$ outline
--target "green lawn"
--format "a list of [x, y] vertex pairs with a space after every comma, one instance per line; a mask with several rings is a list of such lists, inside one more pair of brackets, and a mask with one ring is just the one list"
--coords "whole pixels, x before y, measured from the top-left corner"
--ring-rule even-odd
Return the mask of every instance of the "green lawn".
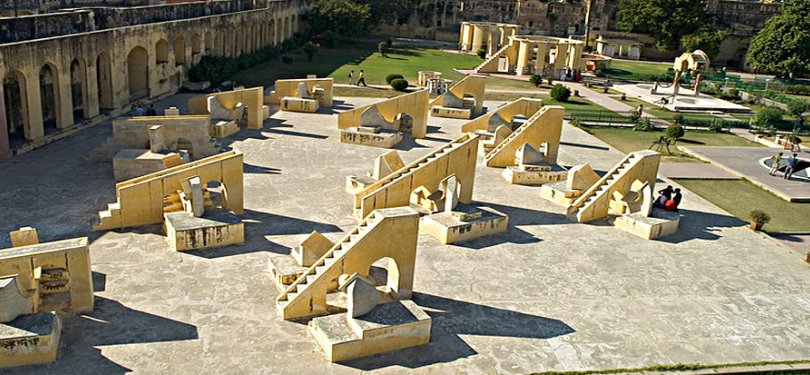
[[762, 228], [767, 232], [810, 232], [810, 203], [790, 203], [753, 184], [746, 180], [675, 180], [692, 192], [697, 194], [737, 217], [747, 222], [749, 211], [756, 209], [763, 210], [771, 216], [772, 220]]
[[237, 83], [249, 86], [270, 86], [278, 79], [304, 77], [309, 74], [315, 74], [320, 77], [334, 77], [338, 83], [347, 83], [347, 74], [351, 69], [357, 73], [361, 69], [365, 70], [366, 83], [371, 84], [385, 84], [385, 76], [392, 73], [402, 74], [412, 84], [416, 83], [418, 71], [429, 70], [442, 72], [445, 78], [457, 81], [465, 76], [452, 69], [457, 68], [468, 69], [477, 66], [482, 60], [476, 56], [452, 53], [431, 49], [404, 47], [394, 49], [383, 58], [376, 50], [376, 44], [355, 42], [342, 45], [336, 49], [321, 48], [312, 61], [307, 61], [306, 56], [300, 49], [285, 54], [293, 56], [294, 60], [293, 64], [284, 64], [278, 58], [242, 71], [232, 77]]
[[[677, 162], [698, 162], [700, 161], [679, 150], [677, 146], [705, 145], [710, 146], [762, 147], [763, 146], [732, 134], [720, 133], [698, 130], [687, 130], [684, 138], [679, 141], [676, 147], [670, 147], [672, 153], [664, 156], [664, 161]], [[661, 131], [647, 132], [634, 131], [630, 128], [610, 127], [587, 127], [590, 133], [622, 152], [627, 153], [647, 149], [665, 132]]]
[[665, 74], [672, 65], [671, 63], [665, 63], [638, 61], [614, 59], [611, 63], [611, 68], [603, 71], [609, 77], [636, 80], [640, 80], [646, 78], [647, 76]]
[[544, 85], [539, 88], [535, 86], [527, 81], [523, 81], [504, 78], [496, 77], [488, 77], [487, 79], [486, 86], [487, 90], [493, 89], [498, 90], [519, 90], [523, 91], [528, 90], [546, 91], [551, 88], [545, 85]]
[[391, 88], [383, 89], [371, 87], [334, 87], [333, 95], [337, 97], [364, 97], [389, 98], [403, 94], [403, 92], [396, 91]]

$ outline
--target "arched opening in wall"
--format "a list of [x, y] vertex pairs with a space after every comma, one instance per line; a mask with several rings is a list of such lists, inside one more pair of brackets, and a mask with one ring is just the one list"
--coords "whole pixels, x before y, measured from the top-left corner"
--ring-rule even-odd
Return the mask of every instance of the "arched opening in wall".
[[202, 53], [203, 49], [202, 42], [202, 37], [198, 34], [196, 33], [192, 35], [191, 44], [192, 42], [192, 55], [197, 55], [201, 53]]
[[255, 32], [256, 37], [255, 48], [253, 49], [257, 50], [261, 49], [264, 44], [264, 27], [265, 27], [263, 23], [256, 25], [256, 34]]
[[244, 38], [239, 38], [237, 30], [234, 28], [232, 28], [229, 33], [229, 37], [233, 46], [232, 53], [231, 57], [235, 58], [239, 57], [242, 53], [243, 49], [242, 48], [242, 44], [241, 40]]
[[39, 80], [41, 107], [41, 112], [43, 121], [44, 131], [46, 135], [59, 131], [58, 122], [59, 111], [58, 80], [57, 71], [55, 67], [50, 64], [46, 64], [39, 70]]
[[292, 27], [292, 22], [290, 17], [287, 17], [285, 21], [285, 28], [286, 26], [285, 33], [285, 39], [289, 39], [292, 35], [292, 31], [291, 33]]
[[148, 59], [148, 51], [144, 48], [139, 46], [132, 49], [129, 53], [127, 58], [128, 72], [128, 85], [130, 98], [130, 101], [148, 97], [149, 95], [149, 82]]
[[11, 71], [4, 77], [3, 86], [6, 122], [10, 146], [15, 147], [25, 142], [26, 134], [29, 130], [28, 108], [25, 76], [20, 71]]
[[194, 161], [194, 155], [193, 144], [190, 140], [181, 137], [176, 140], [174, 149], [178, 151], [184, 151], [188, 153], [190, 159]]
[[280, 27], [278, 44], [279, 43], [283, 43], [286, 39], [287, 38], [286, 34], [287, 20], [286, 18], [282, 18]]
[[269, 43], [274, 46], [278, 44], [278, 43], [276, 39], [276, 24], [275, 20], [271, 20], [270, 23], [269, 32], [270, 34], [269, 39]]
[[175, 63], [177, 66], [186, 64], [185, 42], [184, 37], [178, 35], [174, 42], [174, 51]]
[[400, 272], [399, 267], [395, 260], [389, 257], [383, 257], [372, 263], [368, 271], [369, 278], [375, 281], [375, 285], [382, 293], [387, 294], [399, 291], [400, 287]]
[[218, 31], [215, 37], [216, 41], [214, 46], [214, 55], [222, 57], [226, 55], [225, 48], [225, 37], [226, 33], [222, 30], [218, 30]]
[[110, 58], [107, 52], [102, 52], [96, 60], [96, 67], [97, 89], [99, 104], [100, 109], [113, 109], [112, 81], [111, 72], [112, 71]]
[[89, 117], [87, 111], [86, 94], [87, 96], [86, 75], [86, 66], [83, 60], [77, 58], [72, 61], [70, 68], [72, 111], [74, 119], [74, 122], [80, 122]]
[[213, 49], [214, 45], [213, 31], [208, 31], [206, 33], [205, 31], [204, 44], [204, 50], [206, 53], [210, 53]]
[[169, 49], [168, 42], [164, 39], [159, 39], [155, 45], [155, 58], [156, 64], [163, 64], [168, 63], [169, 59]]

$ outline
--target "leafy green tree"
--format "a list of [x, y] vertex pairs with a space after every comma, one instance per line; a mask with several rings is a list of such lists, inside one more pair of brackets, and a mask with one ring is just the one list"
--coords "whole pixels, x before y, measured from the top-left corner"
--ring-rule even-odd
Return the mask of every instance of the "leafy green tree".
[[728, 34], [724, 31], [706, 27], [693, 34], [686, 35], [681, 38], [682, 47], [687, 51], [702, 50], [709, 56], [715, 56], [719, 51], [721, 42], [725, 39]]
[[681, 46], [683, 37], [691, 34], [698, 30], [706, 30], [711, 21], [705, 10], [706, 5], [705, 0], [621, 0], [618, 16], [620, 20], [617, 25], [619, 30], [652, 35], [656, 40], [657, 48], [663, 50], [678, 50]]
[[667, 127], [665, 132], [665, 136], [672, 141], [676, 141], [683, 137], [685, 133], [685, 131], [683, 127], [677, 124], [672, 124]]
[[754, 117], [754, 121], [755, 125], [762, 127], [771, 126], [775, 126], [782, 121], [784, 115], [784, 111], [777, 107], [765, 107], [760, 110], [756, 113]]
[[318, 0], [312, 10], [309, 19], [312, 30], [315, 34], [320, 34], [331, 31], [345, 38], [366, 35], [371, 28], [371, 12], [370, 7], [366, 4], [358, 4], [351, 0]]
[[404, 23], [411, 14], [413, 10], [412, 0], [359, 0], [358, 3], [369, 6], [371, 19], [372, 24], [377, 24], [382, 22], [390, 24]]
[[307, 61], [312, 61], [314, 57], [314, 56], [318, 51], [321, 47], [319, 45], [310, 41], [308, 41], [301, 47], [304, 52], [307, 56]]
[[764, 27], [752, 40], [748, 50], [747, 62], [755, 68], [771, 72], [788, 73], [803, 73], [810, 72], [810, 0], [794, 0], [793, 2], [784, 5], [784, 13], [769, 18]]

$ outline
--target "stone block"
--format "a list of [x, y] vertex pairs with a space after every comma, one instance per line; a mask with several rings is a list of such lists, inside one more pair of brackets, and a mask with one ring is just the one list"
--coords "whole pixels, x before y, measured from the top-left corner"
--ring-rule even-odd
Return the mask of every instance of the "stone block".
[[209, 127], [209, 133], [211, 137], [216, 138], [222, 138], [230, 136], [239, 132], [240, 128], [237, 122], [233, 120], [219, 120], [212, 123]]
[[281, 99], [281, 105], [280, 103], [281, 110], [286, 111], [301, 112], [312, 113], [316, 112], [319, 108], [319, 102], [313, 99], [292, 97], [285, 97]]
[[157, 153], [149, 150], [129, 149], [125, 149], [117, 152], [113, 159], [113, 166], [114, 178], [116, 182], [125, 181], [176, 166], [183, 164], [186, 160], [178, 153]]
[[33, 294], [26, 291], [20, 283], [16, 275], [12, 277], [0, 278], [0, 323], [9, 322], [21, 315], [34, 313], [36, 310], [35, 302], [33, 298]]
[[575, 166], [570, 169], [566, 181], [566, 190], [587, 190], [600, 179], [599, 175], [595, 173], [589, 164], [585, 163], [580, 165]]
[[651, 216], [646, 216], [640, 213], [618, 216], [614, 221], [614, 225], [618, 228], [645, 239], [656, 239], [676, 233], [679, 225], [680, 215], [676, 212], [672, 212], [654, 208]]
[[541, 185], [553, 182], [564, 181], [568, 175], [568, 171], [558, 166], [553, 167], [549, 166], [511, 166], [505, 168], [501, 175], [511, 184], [526, 185]]
[[483, 207], [479, 208], [467, 205], [461, 205], [452, 213], [443, 212], [425, 216], [420, 219], [420, 231], [429, 234], [444, 244], [449, 244], [481, 237], [506, 231], [508, 227], [508, 216], [489, 207]]
[[238, 216], [226, 210], [209, 210], [201, 217], [196, 217], [186, 212], [170, 212], [164, 214], [165, 221], [164, 228], [168, 241], [174, 250], [179, 251], [202, 249], [244, 243], [244, 225]]
[[292, 249], [291, 254], [296, 261], [300, 266], [307, 267], [311, 266], [321, 258], [328, 250], [334, 246], [333, 242], [318, 232], [314, 231], [309, 235], [300, 244], [300, 245]]
[[368, 186], [374, 184], [377, 180], [371, 177], [367, 176], [347, 176], [346, 181], [346, 191], [351, 194], [355, 194], [363, 190]]
[[350, 129], [341, 130], [341, 142], [374, 147], [388, 148], [392, 148], [403, 140], [403, 133], [391, 131], [381, 131], [377, 133], [367, 133], [361, 132], [359, 128], [348, 128]]
[[281, 292], [285, 290], [299, 277], [309, 268], [301, 266], [292, 256], [281, 254], [273, 254], [268, 261], [268, 268], [270, 272], [272, 280], [277, 289]]
[[23, 315], [10, 322], [0, 325], [0, 368], [6, 368], [20, 366], [53, 363], [56, 359], [61, 332], [61, 320], [55, 312], [41, 312], [35, 314]]
[[351, 318], [344, 314], [340, 314], [313, 318], [308, 325], [308, 331], [325, 352], [327, 358], [332, 362], [338, 362], [425, 344], [429, 344], [432, 320], [428, 314], [412, 301], [406, 300], [386, 303], [379, 305], [367, 314], [357, 318]]
[[29, 227], [23, 227], [16, 231], [13, 231], [9, 233], [12, 245], [12, 247], [18, 247], [38, 244], [39, 240], [37, 232], [35, 228]]
[[460, 119], [470, 119], [472, 116], [472, 110], [468, 108], [457, 108], [437, 106], [433, 106], [431, 109], [431, 115], [435, 117], [440, 117]]
[[543, 184], [540, 189], [540, 196], [545, 199], [563, 207], [568, 207], [584, 192], [580, 190], [571, 190], [566, 188], [567, 184], [566, 182], [551, 182], [553, 183]]

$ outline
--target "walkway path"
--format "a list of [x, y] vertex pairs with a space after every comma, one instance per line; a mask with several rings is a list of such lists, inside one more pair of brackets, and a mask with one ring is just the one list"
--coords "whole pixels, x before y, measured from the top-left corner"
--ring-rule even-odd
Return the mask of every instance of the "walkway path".
[[[603, 107], [609, 110], [616, 112], [624, 113], [633, 111], [635, 108], [613, 98], [609, 95], [592, 90], [583, 84], [574, 82], [558, 82], [574, 90], [578, 90], [581, 97], [589, 100], [595, 104]], [[643, 117], [648, 117], [653, 124], [658, 125], [665, 126], [669, 124], [668, 122], [657, 117], [647, 112], [643, 112]]]
[[740, 177], [721, 168], [711, 163], [689, 162], [660, 162], [659, 174], [668, 178], [679, 179], [702, 179], [719, 180], [740, 179]]

